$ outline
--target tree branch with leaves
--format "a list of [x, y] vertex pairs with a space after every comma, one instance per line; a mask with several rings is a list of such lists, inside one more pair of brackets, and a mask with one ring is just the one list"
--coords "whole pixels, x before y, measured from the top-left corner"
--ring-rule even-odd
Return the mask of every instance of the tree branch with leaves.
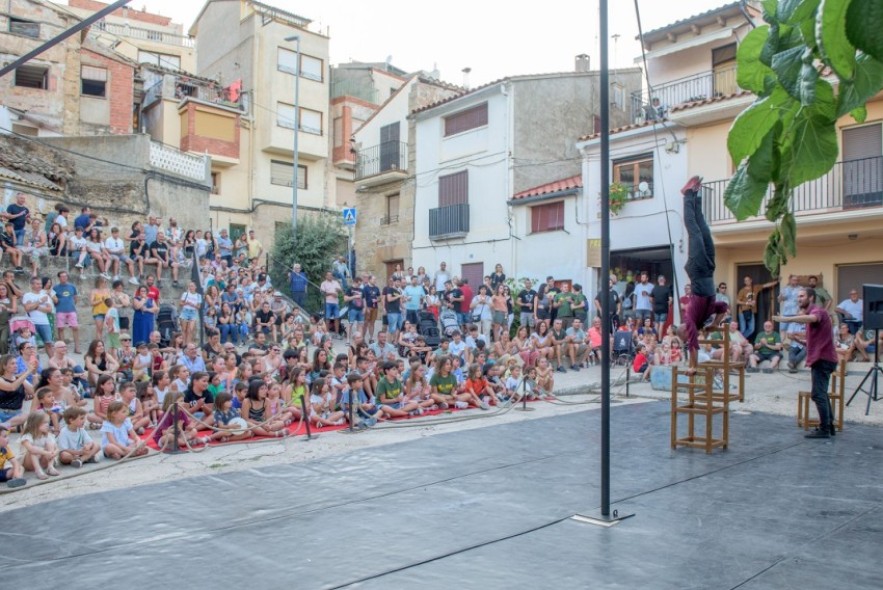
[[796, 256], [796, 222], [791, 206], [793, 190], [801, 184], [822, 177], [832, 169], [839, 153], [837, 120], [849, 114], [859, 124], [867, 118], [866, 103], [883, 89], [883, 0], [765, 0], [761, 3], [766, 24], [751, 31], [740, 44], [737, 54], [737, 81], [740, 87], [757, 95], [755, 102], [735, 119], [728, 136], [728, 150], [737, 168], [724, 193], [725, 204], [740, 221], [758, 214], [764, 199], [771, 190], [765, 213], [766, 218], [777, 225], [768, 240], [763, 259], [766, 266], [775, 277], [788, 258]]

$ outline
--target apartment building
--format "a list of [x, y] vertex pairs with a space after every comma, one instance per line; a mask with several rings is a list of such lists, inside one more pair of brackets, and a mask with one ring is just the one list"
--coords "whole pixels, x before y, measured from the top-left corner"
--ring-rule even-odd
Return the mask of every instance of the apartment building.
[[[587, 222], [585, 206], [569, 185], [564, 194], [556, 190], [547, 200], [520, 198], [532, 192], [541, 192], [544, 185], [571, 178], [580, 174], [581, 158], [576, 146], [577, 138], [597, 129], [599, 109], [599, 73], [588, 69], [588, 56], [578, 56], [574, 72], [508, 77], [414, 111], [416, 140], [413, 266], [436, 270], [443, 260], [453, 274], [468, 278], [471, 285], [480, 284], [483, 276], [492, 272], [497, 263], [502, 264], [507, 276], [537, 278], [551, 275], [566, 281], [582, 282], [586, 279], [585, 236], [576, 230]], [[641, 88], [641, 71], [637, 68], [614, 71], [611, 77], [611, 119], [617, 127], [629, 122], [628, 96]]]
[[[216, 228], [228, 228], [234, 236], [253, 226], [266, 244], [272, 243], [277, 226], [290, 224], [294, 177], [297, 177], [298, 214], [316, 214], [331, 209], [327, 186], [327, 169], [330, 151], [328, 35], [317, 29], [308, 18], [263, 3], [250, 0], [229, 1], [207, 0], [189, 32], [197, 43], [197, 74], [229, 88], [234, 102], [241, 104], [239, 157], [237, 163], [213, 162], [212, 169], [215, 187], [212, 203], [212, 218]], [[295, 169], [294, 154], [294, 130], [298, 132], [298, 156]], [[295, 75], [299, 76], [298, 92], [295, 98]]]

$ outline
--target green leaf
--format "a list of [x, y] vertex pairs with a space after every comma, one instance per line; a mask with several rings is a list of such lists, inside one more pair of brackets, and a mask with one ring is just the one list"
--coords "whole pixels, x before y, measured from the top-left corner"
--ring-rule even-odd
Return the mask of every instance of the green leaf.
[[811, 60], [805, 60], [801, 68], [799, 90], [801, 105], [808, 106], [814, 104], [816, 100], [816, 90], [819, 77], [818, 72], [813, 65]]
[[856, 60], [855, 76], [853, 80], [846, 80], [841, 83], [840, 90], [838, 97], [837, 115], [841, 116], [851, 112], [858, 107], [865, 105], [867, 101], [883, 89], [883, 63], [866, 54], [860, 53]]
[[773, 94], [757, 101], [741, 113], [735, 119], [728, 135], [728, 149], [734, 164], [738, 164], [757, 150], [765, 136], [780, 118], [780, 108], [790, 99], [783, 89], [777, 87]]
[[821, 177], [831, 169], [836, 161], [839, 152], [838, 139], [835, 122], [820, 115], [810, 109], [804, 109], [797, 114], [788, 133], [788, 140], [783, 147], [782, 164], [788, 175], [785, 179], [789, 186], [796, 187], [805, 182]]
[[773, 56], [772, 65], [772, 69], [776, 74], [779, 82], [789, 95], [805, 104], [801, 92], [802, 86], [802, 75], [804, 63], [804, 47], [795, 47], [779, 53]]
[[763, 257], [764, 264], [770, 271], [773, 277], [778, 277], [781, 261], [779, 248], [780, 236], [779, 231], [777, 228], [771, 235], [766, 246]]
[[755, 29], [749, 33], [738, 47], [737, 52], [737, 82], [740, 87], [759, 95], [765, 92], [765, 79], [774, 75], [773, 69], [761, 61], [761, 54], [769, 33], [769, 26], [763, 26]]
[[789, 211], [790, 191], [783, 190], [785, 185], [777, 184], [772, 196], [769, 200], [766, 207], [765, 216], [769, 221], [775, 222]]
[[772, 23], [777, 22], [777, 18], [776, 16], [778, 4], [778, 0], [762, 0], [763, 16], [766, 21]]
[[797, 232], [795, 216], [790, 212], [786, 212], [783, 216], [780, 225], [781, 243], [785, 250], [786, 254], [792, 257], [796, 256], [796, 234]]
[[834, 122], [837, 118], [837, 102], [834, 96], [834, 89], [830, 82], [824, 79], [819, 78], [816, 82], [815, 87], [815, 99], [809, 109], [819, 116]]
[[851, 111], [850, 114], [857, 123], [861, 124], [865, 122], [868, 114], [866, 106], [861, 106]]
[[779, 167], [780, 157], [779, 152], [776, 146], [776, 141], [783, 130], [781, 122], [777, 122], [769, 132], [764, 137], [759, 147], [748, 159], [748, 173], [755, 181], [767, 183], [772, 182], [779, 173]]
[[736, 217], [740, 221], [757, 214], [768, 187], [768, 183], [753, 179], [748, 172], [748, 162], [743, 162], [729, 182], [724, 193], [724, 201], [726, 206]]
[[814, 17], [816, 10], [820, 4], [820, 0], [780, 0], [777, 17], [782, 21], [786, 21], [790, 24], [795, 25]]
[[769, 27], [769, 33], [765, 42], [761, 50], [760, 61], [764, 64], [771, 67], [773, 56], [779, 51], [780, 25], [774, 25]]
[[820, 51], [829, 64], [842, 79], [851, 79], [854, 73], [855, 63], [855, 48], [846, 37], [846, 25], [847, 13], [851, 0], [823, 0], [817, 14], [817, 37]]
[[804, 42], [810, 50], [814, 51], [817, 49], [816, 28], [816, 24], [815, 17], [803, 20], [798, 25]]
[[846, 18], [846, 35], [848, 39], [855, 47], [883, 62], [883, 3], [879, 0], [852, 0], [848, 8]]

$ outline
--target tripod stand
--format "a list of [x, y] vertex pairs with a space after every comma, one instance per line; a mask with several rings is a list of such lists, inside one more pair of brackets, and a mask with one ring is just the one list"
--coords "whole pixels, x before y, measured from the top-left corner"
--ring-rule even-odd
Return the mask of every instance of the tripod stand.
[[[874, 340], [875, 348], [873, 365], [869, 370], [849, 399], [846, 404], [848, 407], [859, 392], [866, 394], [868, 398], [866, 409], [866, 415], [870, 414], [869, 413], [871, 401], [879, 401], [878, 377], [883, 371], [879, 364], [879, 329], [874, 329]], [[865, 384], [870, 380], [869, 388], [865, 390]]]

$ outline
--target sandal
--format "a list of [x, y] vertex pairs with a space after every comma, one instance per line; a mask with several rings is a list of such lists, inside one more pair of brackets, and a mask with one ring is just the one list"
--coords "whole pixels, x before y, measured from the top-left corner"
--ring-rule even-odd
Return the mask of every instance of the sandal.
[[56, 476], [60, 475], [60, 474], [54, 466], [52, 467], [47, 468], [46, 473], [51, 476]]

